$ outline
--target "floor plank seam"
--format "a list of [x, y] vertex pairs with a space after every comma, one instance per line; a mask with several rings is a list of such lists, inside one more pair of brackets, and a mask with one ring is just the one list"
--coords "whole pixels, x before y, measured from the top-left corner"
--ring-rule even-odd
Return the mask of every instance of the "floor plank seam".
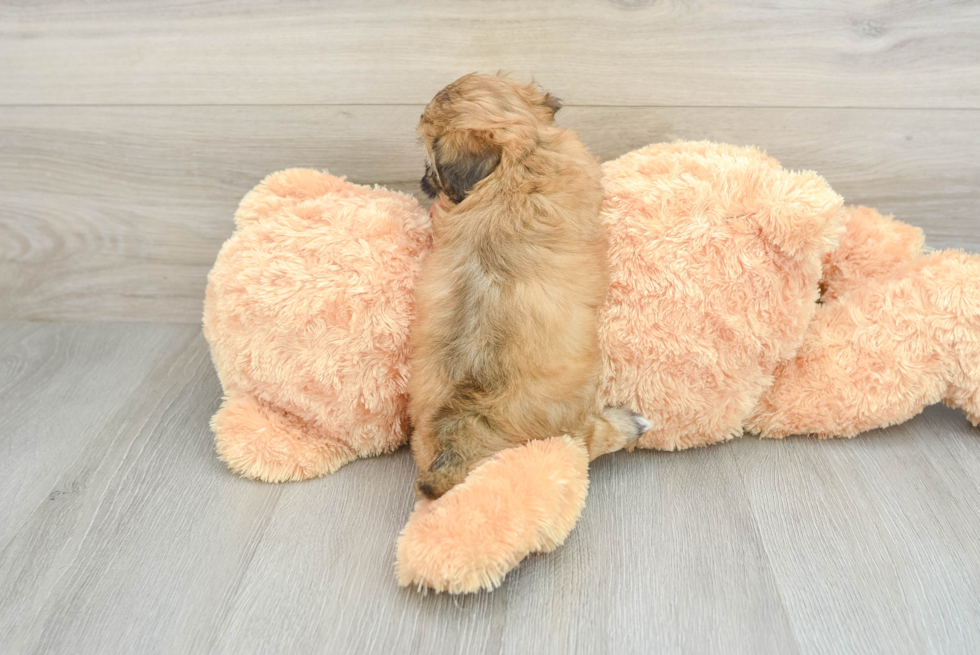
[[[762, 532], [757, 511], [748, 488], [748, 483], [733, 449], [729, 446], [728, 453], [732, 460], [738, 475], [744, 497], [753, 518], [753, 526], [758, 542], [762, 547], [771, 580], [782, 610], [783, 618], [792, 630], [793, 642], [798, 653], [806, 652], [802, 646], [796, 623], [793, 619], [790, 609], [784, 599], [782, 586], [779, 582], [769, 549], [769, 545]], [[743, 435], [741, 438], [759, 438], [751, 436], [747, 437]], [[734, 445], [730, 443], [724, 445]]]
[[[273, 503], [257, 537], [252, 540], [246, 560], [235, 578], [231, 589], [223, 595], [215, 619], [210, 625], [218, 627], [213, 632], [206, 649], [201, 652], [215, 653], [219, 652], [218, 645], [223, 634], [222, 627], [228, 625], [227, 619], [235, 609], [235, 604], [240, 594], [242, 587], [246, 580], [256, 555], [267, 536], [282, 497], [282, 485], [277, 485], [277, 492]], [[227, 470], [225, 474], [232, 475]]]

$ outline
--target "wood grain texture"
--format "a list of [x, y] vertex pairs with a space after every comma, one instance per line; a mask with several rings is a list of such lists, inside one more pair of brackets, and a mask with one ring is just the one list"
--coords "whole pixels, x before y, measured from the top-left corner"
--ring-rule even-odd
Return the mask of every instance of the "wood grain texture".
[[956, 411], [936, 406], [909, 423], [849, 439], [820, 443], [800, 437], [773, 444], [757, 443], [732, 450], [746, 483], [749, 497], [796, 639], [806, 652], [969, 653], [980, 647], [980, 507], [977, 503], [979, 435]]
[[[325, 168], [361, 183], [379, 183], [417, 194], [423, 159], [413, 132], [422, 106], [398, 107], [162, 107], [46, 108], [0, 107], [0, 317], [36, 320], [112, 320], [198, 323], [207, 275], [222, 242], [232, 232], [232, 216], [239, 199], [266, 174], [290, 166]], [[569, 107], [559, 114], [561, 123], [576, 130], [601, 159], [609, 159], [652, 142], [677, 139], [708, 139], [764, 147], [787, 167], [816, 169], [851, 203], [867, 204], [925, 228], [930, 246], [980, 250], [980, 110], [940, 110], [636, 108]]]
[[0, 522], [0, 653], [401, 653], [839, 653], [972, 653], [980, 649], [980, 534], [980, 439], [959, 412], [937, 407], [905, 425], [846, 441], [740, 439], [728, 444], [676, 453], [620, 453], [594, 462], [586, 511], [563, 548], [525, 561], [497, 591], [456, 598], [397, 588], [393, 570], [395, 540], [411, 509], [414, 467], [408, 451], [352, 463], [326, 479], [273, 486], [239, 479], [216, 460], [207, 423], [221, 396], [203, 340], [193, 326], [0, 324], [0, 413], [0, 446], [10, 463], [36, 457], [34, 468], [4, 467], [20, 484], [0, 487], [0, 506], [22, 519]]
[[[544, 652], [621, 653], [800, 653], [751, 510], [741, 474], [724, 448], [695, 450], [671, 454], [646, 451], [603, 458], [591, 464], [589, 496], [581, 520], [562, 549], [514, 572], [508, 586], [508, 614], [528, 618], [507, 627], [505, 652], [520, 653], [532, 642]], [[541, 598], [558, 600], [542, 604]]]
[[0, 10], [0, 102], [28, 104], [279, 104], [424, 103], [447, 82], [474, 70], [508, 70], [537, 77], [570, 103], [595, 105], [948, 107], [980, 107], [980, 5], [947, 0], [926, 3], [841, 1], [760, 3], [730, 1], [556, 0], [480, 0], [450, 4], [431, 1], [355, 0], [326, 3], [315, 1], [281, 3], [231, 0], [204, 3], [168, 0], [148, 6], [138, 0], [31, 2], [6, 0]]
[[[26, 521], [33, 510], [49, 501], [62, 503], [62, 497], [71, 495], [92, 481], [75, 477], [59, 487], [66, 470], [78, 468], [78, 454], [93, 447], [97, 449], [109, 438], [108, 427], [120, 423], [119, 415], [129, 416], [126, 405], [132, 390], [144, 382], [153, 365], [172, 356], [193, 332], [193, 328], [105, 326], [100, 328], [47, 324], [6, 324], [0, 334], [0, 394], [2, 405], [0, 416], [3, 454], [0, 461], [0, 526], [5, 526], [3, 532], [12, 534]], [[98, 382], [93, 384], [78, 384], [87, 378]], [[4, 534], [0, 539], [0, 549], [5, 545]]]

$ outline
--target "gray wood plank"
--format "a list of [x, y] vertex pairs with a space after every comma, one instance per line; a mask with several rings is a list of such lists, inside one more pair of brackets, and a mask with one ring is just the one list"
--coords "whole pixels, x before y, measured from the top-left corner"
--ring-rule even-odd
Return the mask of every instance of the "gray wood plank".
[[745, 481], [751, 503], [795, 636], [806, 653], [976, 653], [980, 648], [980, 495], [977, 461], [980, 456], [980, 437], [959, 412], [938, 406], [909, 423], [847, 440], [817, 442], [800, 437], [776, 443], [748, 440], [731, 448]]
[[[587, 510], [566, 544], [554, 553], [529, 558], [494, 592], [468, 596], [422, 595], [396, 586], [392, 567], [396, 536], [411, 510], [414, 466], [408, 451], [350, 464], [328, 478], [298, 484], [268, 485], [237, 479], [215, 459], [207, 422], [221, 395], [202, 340], [194, 327], [131, 325], [0, 325], [0, 416], [33, 416], [44, 447], [21, 439], [16, 420], [0, 423], [0, 447], [13, 458], [37, 449], [39, 466], [61, 467], [48, 488], [65, 492], [20, 501], [33, 509], [16, 528], [5, 522], [0, 554], [0, 651], [14, 653], [236, 652], [465, 652], [498, 653], [745, 652], [975, 652], [980, 641], [977, 517], [980, 497], [980, 441], [959, 413], [935, 407], [911, 423], [850, 441], [752, 440], [678, 453], [620, 453], [594, 462]], [[43, 414], [74, 394], [85, 396], [73, 412]], [[80, 444], [69, 456], [55, 448], [61, 443]], [[12, 491], [3, 488], [0, 507]]]
[[505, 630], [505, 653], [526, 653], [529, 642], [546, 652], [619, 653], [800, 653], [737, 467], [723, 447], [671, 453], [643, 451], [616, 454], [593, 462], [590, 472], [591, 487], [584, 514], [565, 546], [551, 556], [539, 558], [516, 570], [508, 585], [508, 617], [521, 618]]
[[104, 440], [106, 427], [118, 414], [126, 414], [133, 389], [143, 383], [153, 366], [173, 357], [194, 330], [186, 327], [105, 325], [89, 326], [31, 323], [4, 323], [0, 325], [0, 432], [3, 455], [0, 459], [0, 546], [5, 546], [34, 510], [49, 501], [63, 504], [63, 499], [77, 493], [92, 480], [74, 479], [64, 487], [58, 485], [67, 471], [76, 468], [79, 454]]
[[[298, 484], [286, 489], [234, 604], [223, 620], [227, 628], [212, 652], [235, 653], [246, 651], [335, 652], [627, 653], [636, 652], [796, 652], [795, 643], [748, 507], [741, 480], [730, 457], [701, 450], [666, 459], [650, 455], [612, 458], [595, 467], [587, 510], [567, 543], [555, 553], [532, 557], [509, 576], [497, 591], [462, 597], [417, 593], [392, 586], [393, 543], [413, 501], [404, 491], [410, 488], [413, 471], [407, 452], [342, 469], [343, 477], [315, 483], [333, 489], [343, 483], [345, 503], [339, 505]], [[660, 511], [665, 501], [671, 511]]]
[[[735, 646], [735, 652], [757, 652], [761, 646], [795, 651], [732, 460], [694, 451], [666, 461], [660, 476], [650, 476], [650, 456], [623, 457], [596, 467], [589, 508], [571, 542], [557, 553], [528, 560], [499, 591], [462, 598], [421, 594], [396, 587], [392, 566], [396, 537], [411, 509], [414, 466], [408, 452], [352, 464], [326, 479], [276, 487], [240, 480], [226, 472], [214, 458], [206, 423], [219, 394], [201, 339], [187, 339], [190, 328], [170, 327], [184, 347], [167, 358], [142, 364], [149, 372], [121, 408], [51, 486], [69, 491], [39, 504], [0, 555], [0, 642], [22, 652], [435, 652], [564, 652], [630, 652], [646, 645]], [[154, 326], [74, 326], [92, 341], [119, 341], [136, 350]], [[630, 496], [650, 499], [677, 496], [674, 513], [637, 516], [634, 503], [623, 504], [625, 490]], [[44, 372], [62, 385], [77, 385], [87, 362], [80, 361], [70, 370]], [[725, 520], [690, 529], [691, 519], [720, 508]], [[56, 387], [32, 392], [38, 404], [64, 392]], [[689, 566], [710, 577], [695, 586], [682, 573]], [[692, 485], [703, 488], [709, 480], [714, 484], [702, 494], [687, 494]], [[724, 537], [732, 530], [746, 535], [736, 543]], [[68, 416], [49, 417], [71, 430]], [[677, 607], [699, 609], [675, 615]]]
[[395, 455], [353, 463], [329, 478], [306, 484], [285, 486], [280, 503], [235, 598], [222, 615], [223, 631], [209, 649], [215, 653], [266, 652], [380, 653], [391, 652], [499, 652], [500, 630], [507, 606], [507, 592], [455, 598], [444, 595], [423, 595], [396, 586], [393, 564], [397, 537], [415, 502], [410, 490], [415, 468], [406, 450]]
[[[280, 494], [278, 486], [252, 484], [229, 475], [215, 457], [207, 421], [220, 399], [220, 390], [199, 330], [188, 326], [102, 326], [93, 324], [69, 329], [84, 332], [96, 351], [112, 351], [108, 344], [121, 341], [126, 352], [151, 347], [155, 332], [166, 331], [181, 347], [171, 348], [166, 357], [135, 364], [145, 378], [129, 386], [102, 371], [100, 378], [92, 378], [82, 356], [67, 355], [76, 364], [54, 372], [51, 389], [38, 391], [38, 402], [57, 403], [65, 393], [63, 386], [90, 385], [104, 394], [92, 403], [111, 411], [83, 448], [77, 449], [52, 486], [51, 496], [42, 499], [0, 552], [0, 649], [4, 652], [65, 652], [82, 653], [193, 652], [195, 643], [218, 629], [212, 615], [234, 590]], [[43, 462], [58, 463], [53, 451], [61, 441], [71, 441], [79, 427], [70, 416], [54, 415], [37, 421], [53, 423]], [[17, 452], [31, 448], [6, 431], [0, 437], [7, 448]]]
[[825, 2], [746, 3], [711, 0], [696, 3], [629, 0], [552, 2], [516, 0], [457, 3], [369, 1], [275, 3], [235, 0], [203, 3], [169, 0], [148, 6], [136, 0], [91, 3], [78, 0], [52, 2], [5, 2], [0, 10], [0, 102], [30, 104], [424, 103], [441, 87], [465, 72], [507, 69], [526, 75], [534, 74], [572, 104], [615, 105], [749, 106], [980, 107], [980, 5], [946, 0], [924, 4]]
[[[223, 241], [231, 232], [233, 211], [242, 195], [267, 173], [290, 166], [325, 168], [361, 183], [380, 183], [416, 193], [422, 158], [413, 133], [421, 107], [218, 107], [0, 108], [0, 286], [0, 317], [39, 320], [112, 320], [198, 323], [206, 276]], [[759, 145], [790, 167], [816, 169], [850, 202], [868, 204], [926, 228], [929, 245], [980, 251], [980, 158], [980, 110], [736, 109], [569, 107], [559, 114], [561, 124], [574, 128], [601, 159], [609, 159], [651, 142], [684, 138]]]

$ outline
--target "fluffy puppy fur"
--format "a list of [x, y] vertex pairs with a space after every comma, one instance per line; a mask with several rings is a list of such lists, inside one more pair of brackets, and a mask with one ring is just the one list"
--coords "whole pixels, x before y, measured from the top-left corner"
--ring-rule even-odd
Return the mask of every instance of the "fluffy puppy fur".
[[625, 408], [602, 408], [598, 394], [600, 353], [597, 336], [597, 314], [608, 287], [607, 241], [598, 217], [602, 196], [599, 165], [573, 132], [553, 125], [560, 102], [534, 84], [520, 84], [501, 76], [469, 74], [437, 93], [422, 115], [418, 131], [428, 156], [422, 189], [437, 200], [432, 211], [434, 246], [420, 272], [417, 289], [417, 315], [411, 331], [409, 410], [414, 428], [412, 444], [420, 472], [415, 489], [421, 497], [436, 498], [464, 479], [477, 463], [500, 450], [531, 440], [567, 434], [586, 443], [591, 458], [622, 448], [640, 436], [650, 424]]

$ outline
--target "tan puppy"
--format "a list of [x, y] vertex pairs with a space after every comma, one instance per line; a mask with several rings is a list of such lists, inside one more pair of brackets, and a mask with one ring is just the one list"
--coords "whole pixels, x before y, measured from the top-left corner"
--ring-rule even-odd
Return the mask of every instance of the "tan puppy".
[[469, 74], [446, 87], [426, 106], [418, 130], [428, 155], [422, 190], [438, 200], [432, 211], [434, 246], [424, 265], [417, 285], [417, 314], [411, 334], [410, 412], [414, 428], [412, 443], [419, 471], [417, 494], [435, 499], [460, 482], [482, 458], [529, 440], [568, 434], [585, 442], [591, 458], [627, 446], [649, 427], [649, 422], [624, 408], [602, 408], [597, 397], [600, 356], [597, 338], [597, 313], [608, 287], [607, 242], [598, 217], [602, 196], [599, 165], [573, 132], [553, 125], [560, 102], [534, 84], [519, 84], [501, 76]]

